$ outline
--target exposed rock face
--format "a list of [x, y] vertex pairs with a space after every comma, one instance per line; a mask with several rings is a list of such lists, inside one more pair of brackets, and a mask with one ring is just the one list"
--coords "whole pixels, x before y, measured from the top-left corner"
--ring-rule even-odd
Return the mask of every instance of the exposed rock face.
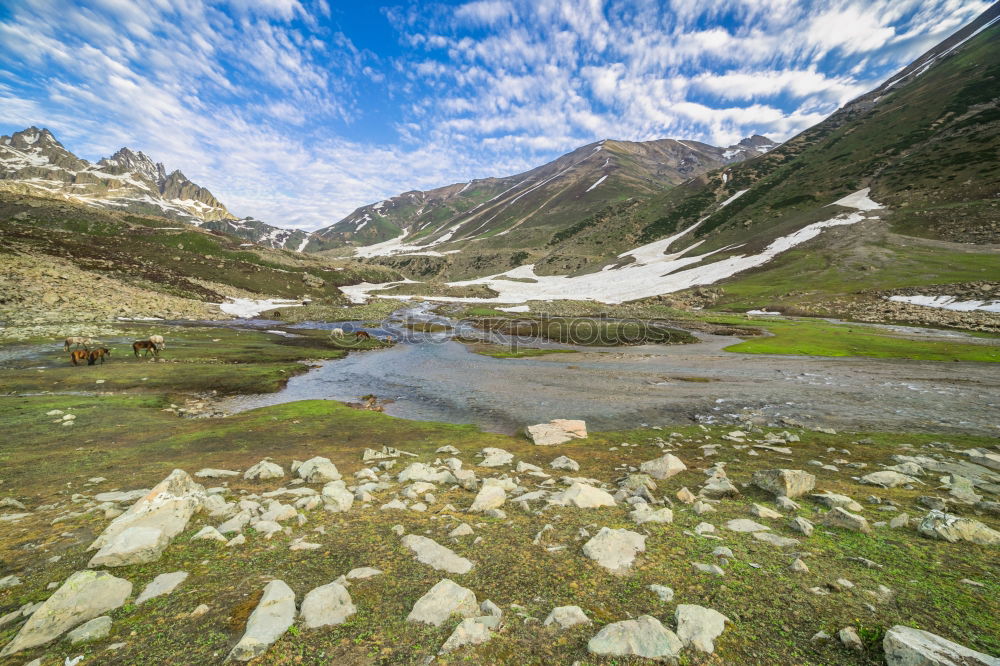
[[316, 588], [307, 593], [301, 605], [301, 617], [305, 628], [310, 629], [340, 624], [357, 611], [346, 588], [336, 582]]
[[640, 471], [650, 476], [655, 479], [661, 480], [666, 479], [686, 470], [687, 466], [678, 458], [672, 454], [668, 453], [657, 459], [644, 462], [640, 465]]
[[45, 644], [57, 638], [67, 631], [122, 606], [131, 594], [133, 584], [125, 579], [117, 578], [106, 572], [86, 570], [74, 573], [33, 613], [12, 641], [5, 646], [0, 657], [8, 656], [24, 650]]
[[280, 580], [275, 580], [268, 583], [257, 606], [248, 619], [245, 633], [229, 654], [229, 658], [238, 661], [249, 661], [265, 653], [268, 648], [285, 633], [295, 620], [296, 615], [295, 594], [287, 584]]
[[204, 488], [198, 484], [184, 471], [177, 469], [106, 527], [103, 533], [90, 545], [89, 550], [99, 550], [89, 566], [117, 566], [155, 561], [174, 537], [185, 529], [192, 515], [200, 509], [206, 497]]
[[545, 446], [562, 444], [572, 440], [586, 438], [587, 434], [585, 421], [579, 420], [555, 419], [546, 424], [538, 424], [526, 427], [526, 436], [536, 445]]
[[803, 495], [814, 489], [816, 480], [815, 476], [802, 470], [786, 469], [759, 470], [753, 474], [752, 483], [758, 487], [779, 497], [795, 498]]
[[882, 642], [887, 666], [1000, 666], [1000, 658], [990, 656], [970, 649], [928, 632], [896, 624], [886, 633]]
[[992, 529], [979, 521], [969, 518], [961, 517], [935, 510], [931, 510], [918, 526], [918, 531], [923, 535], [955, 543], [959, 541], [968, 541], [982, 545], [1000, 545], [1000, 532]]
[[478, 616], [480, 611], [474, 593], [448, 579], [442, 579], [415, 603], [406, 620], [412, 622], [421, 622], [439, 627], [454, 613], [466, 618]]
[[588, 642], [588, 651], [593, 654], [605, 656], [636, 656], [661, 661], [675, 660], [684, 646], [680, 639], [671, 631], [667, 629], [653, 616], [644, 615], [634, 620], [628, 620], [610, 624], [606, 626]]
[[594, 560], [599, 564], [614, 573], [626, 573], [634, 562], [637, 554], [645, 551], [645, 536], [625, 529], [611, 529], [603, 526], [600, 531], [584, 545], [583, 551], [586, 556]]
[[435, 569], [457, 574], [465, 574], [472, 570], [474, 563], [467, 559], [458, 555], [450, 549], [441, 545], [427, 537], [412, 534], [404, 536], [401, 542], [414, 553], [418, 561]]

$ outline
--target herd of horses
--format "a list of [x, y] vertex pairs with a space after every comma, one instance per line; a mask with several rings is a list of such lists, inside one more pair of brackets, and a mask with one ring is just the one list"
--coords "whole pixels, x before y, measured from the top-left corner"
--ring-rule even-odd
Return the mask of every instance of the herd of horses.
[[[64, 342], [64, 351], [70, 352], [70, 361], [75, 367], [84, 362], [88, 365], [95, 365], [99, 360], [102, 365], [107, 357], [111, 357], [111, 349], [101, 346], [90, 349], [96, 343], [93, 339], [85, 337], [67, 337]], [[164, 339], [161, 335], [151, 335], [148, 339], [134, 341], [132, 347], [136, 358], [140, 358], [140, 352], [143, 352], [143, 357], [147, 357], [151, 354], [155, 357], [159, 357], [159, 352], [166, 347]]]

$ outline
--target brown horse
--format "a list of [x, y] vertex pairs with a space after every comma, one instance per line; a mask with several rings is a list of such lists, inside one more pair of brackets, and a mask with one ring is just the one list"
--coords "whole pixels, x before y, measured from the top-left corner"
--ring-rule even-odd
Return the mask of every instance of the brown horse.
[[88, 359], [88, 365], [94, 365], [99, 359], [102, 365], [105, 361], [105, 357], [110, 357], [111, 353], [111, 350], [105, 347], [99, 347], [89, 352]]
[[365, 331], [356, 331], [355, 336], [357, 340], [366, 340], [371, 339], [371, 335]]
[[90, 362], [89, 361], [89, 352], [86, 350], [78, 350], [71, 351], [70, 355], [70, 359], [74, 366], [78, 365], [82, 362], [87, 361], [89, 366]]
[[132, 347], [136, 358], [139, 358], [140, 354], [139, 355], [140, 350], [144, 350], [144, 357], [148, 357], [151, 352], [155, 358], [159, 356], [159, 350], [156, 344], [148, 340], [140, 340], [133, 343]]

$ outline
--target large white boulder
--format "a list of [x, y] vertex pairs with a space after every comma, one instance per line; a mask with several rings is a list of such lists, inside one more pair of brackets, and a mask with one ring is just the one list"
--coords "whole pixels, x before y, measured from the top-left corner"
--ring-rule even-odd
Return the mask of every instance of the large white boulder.
[[727, 617], [715, 610], [696, 605], [681, 604], [676, 607], [675, 615], [677, 626], [677, 636], [685, 646], [692, 646], [699, 651], [710, 654], [714, 652], [714, 640], [724, 631], [725, 623], [730, 621]]
[[506, 492], [501, 484], [495, 482], [491, 483], [492, 479], [486, 479], [478, 493], [469, 511], [474, 512], [484, 512], [493, 509], [498, 509], [506, 502]]
[[1000, 532], [996, 531], [979, 521], [946, 513], [936, 510], [932, 510], [924, 518], [918, 526], [918, 532], [926, 536], [955, 543], [959, 541], [967, 541], [981, 545], [1000, 545]]
[[183, 470], [176, 469], [146, 495], [138, 500], [124, 513], [113, 520], [90, 546], [88, 550], [97, 550], [98, 554], [91, 561], [90, 566], [114, 566], [151, 562], [157, 560], [171, 540], [186, 528], [192, 515], [201, 508], [206, 497], [204, 488], [198, 484]]

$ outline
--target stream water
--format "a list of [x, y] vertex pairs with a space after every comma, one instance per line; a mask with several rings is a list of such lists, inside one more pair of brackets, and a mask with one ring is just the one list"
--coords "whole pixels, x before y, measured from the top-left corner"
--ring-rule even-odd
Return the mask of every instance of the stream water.
[[[528, 424], [556, 418], [583, 418], [592, 429], [615, 429], [692, 420], [703, 422], [734, 421], [747, 410], [762, 422], [779, 423], [783, 416], [809, 424], [856, 430], [873, 429], [1000, 434], [1000, 374], [992, 364], [907, 361], [890, 359], [747, 355], [722, 351], [734, 338], [699, 334], [699, 344], [608, 348], [576, 347], [579, 352], [522, 359], [497, 359], [473, 353], [446, 333], [415, 333], [399, 326], [402, 321], [435, 321], [463, 330], [462, 324], [432, 314], [423, 306], [402, 310], [372, 333], [394, 335], [400, 343], [383, 351], [351, 353], [346, 359], [321, 363], [319, 367], [294, 378], [279, 393], [232, 397], [220, 405], [228, 413], [303, 399], [355, 400], [369, 393], [390, 401], [385, 412], [408, 419], [472, 423], [492, 432], [513, 432]], [[302, 327], [340, 328], [344, 323], [309, 324]], [[530, 345], [568, 347], [541, 342]]]

